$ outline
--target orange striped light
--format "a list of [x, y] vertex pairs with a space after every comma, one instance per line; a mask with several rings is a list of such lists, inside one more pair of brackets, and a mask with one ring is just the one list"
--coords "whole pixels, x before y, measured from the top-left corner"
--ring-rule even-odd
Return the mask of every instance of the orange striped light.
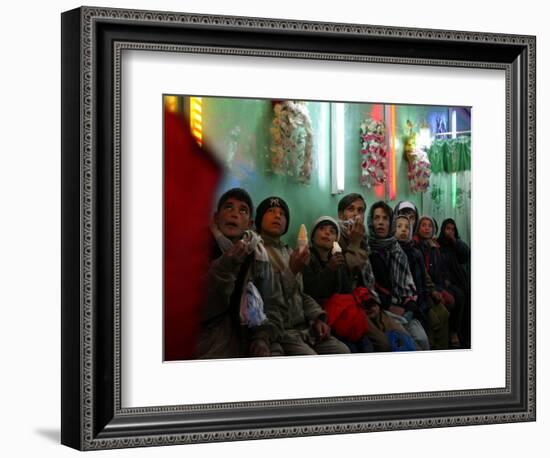
[[203, 127], [202, 104], [202, 97], [190, 97], [190, 126], [191, 132], [200, 147], [203, 143]]

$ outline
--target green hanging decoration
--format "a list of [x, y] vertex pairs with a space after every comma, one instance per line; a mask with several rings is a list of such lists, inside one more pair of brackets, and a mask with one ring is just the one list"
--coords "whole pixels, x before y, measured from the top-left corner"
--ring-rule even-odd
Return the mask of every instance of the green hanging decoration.
[[447, 139], [435, 139], [428, 152], [429, 159], [431, 163], [431, 169], [433, 173], [453, 173], [470, 170], [471, 168], [471, 141], [470, 136], [460, 136], [462, 137]]

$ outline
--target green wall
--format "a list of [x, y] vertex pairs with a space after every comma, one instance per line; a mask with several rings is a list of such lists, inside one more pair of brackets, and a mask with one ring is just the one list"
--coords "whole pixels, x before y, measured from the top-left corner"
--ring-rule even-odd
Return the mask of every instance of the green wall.
[[[273, 116], [273, 109], [271, 100], [214, 98], [203, 98], [203, 126], [205, 140], [227, 167], [225, 176], [218, 190], [218, 196], [232, 187], [239, 186], [245, 188], [251, 195], [256, 206], [265, 198], [272, 195], [281, 196], [288, 204], [291, 212], [289, 230], [285, 241], [294, 246], [300, 223], [305, 223], [309, 233], [313, 222], [321, 215], [337, 216], [337, 202], [343, 195], [331, 195], [330, 133], [328, 127], [329, 118], [328, 103], [307, 102], [312, 122], [314, 135], [314, 164], [311, 182], [307, 185], [295, 183], [291, 178], [272, 174], [269, 170], [270, 129]], [[380, 199], [373, 190], [360, 185], [360, 151], [359, 128], [361, 121], [371, 114], [373, 104], [345, 103], [345, 122], [347, 127], [345, 134], [345, 193], [358, 192], [364, 196], [368, 205]], [[408, 192], [407, 163], [403, 154], [403, 138], [407, 119], [411, 120], [417, 128], [424, 119], [432, 119], [435, 114], [445, 116], [448, 111], [447, 107], [425, 107], [412, 105], [396, 107], [396, 125], [399, 141], [396, 156], [397, 184], [397, 198], [389, 205], [394, 206], [399, 200], [410, 200], [415, 202], [422, 214], [421, 195]], [[382, 199], [387, 201], [390, 197], [387, 185]]]

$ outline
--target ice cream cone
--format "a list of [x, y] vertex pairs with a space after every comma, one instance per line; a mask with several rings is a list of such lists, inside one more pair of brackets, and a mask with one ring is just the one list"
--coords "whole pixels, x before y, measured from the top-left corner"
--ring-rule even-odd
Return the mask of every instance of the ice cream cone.
[[308, 243], [308, 239], [307, 232], [306, 228], [304, 224], [301, 224], [299, 231], [297, 242], [297, 245], [300, 252], [304, 250], [303, 249], [307, 247]]

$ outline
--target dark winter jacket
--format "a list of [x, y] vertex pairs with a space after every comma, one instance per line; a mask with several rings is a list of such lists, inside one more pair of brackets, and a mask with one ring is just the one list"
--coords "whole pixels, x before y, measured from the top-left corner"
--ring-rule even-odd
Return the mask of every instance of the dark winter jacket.
[[328, 262], [322, 260], [319, 253], [313, 245], [310, 249], [311, 255], [309, 264], [304, 268], [303, 273], [304, 292], [312, 297], [321, 305], [334, 294], [342, 294], [351, 293], [352, 289], [352, 280], [351, 275], [346, 265], [341, 266], [338, 270], [334, 271], [328, 266]]
[[203, 359], [239, 357], [248, 355], [248, 351], [251, 341], [255, 339], [262, 339], [269, 343], [276, 340], [280, 332], [269, 319], [261, 326], [250, 328], [240, 322], [240, 305], [245, 285], [250, 281], [255, 285], [263, 300], [266, 314], [272, 309], [278, 309], [277, 303], [281, 300], [280, 290], [273, 271], [269, 262], [256, 259], [254, 253], [249, 254], [243, 263], [236, 263], [222, 253], [214, 238], [212, 238], [211, 253], [211, 261], [208, 273], [207, 294], [207, 301], [202, 311], [201, 326], [197, 341], [194, 357]]
[[[468, 272], [468, 266], [470, 258], [470, 250], [467, 244], [461, 240], [454, 220], [450, 218], [443, 222], [438, 240], [440, 246], [441, 256], [448, 272], [450, 282], [464, 291], [468, 291], [470, 283]], [[445, 236], [444, 229], [448, 223], [453, 223], [455, 230], [455, 242]]]

